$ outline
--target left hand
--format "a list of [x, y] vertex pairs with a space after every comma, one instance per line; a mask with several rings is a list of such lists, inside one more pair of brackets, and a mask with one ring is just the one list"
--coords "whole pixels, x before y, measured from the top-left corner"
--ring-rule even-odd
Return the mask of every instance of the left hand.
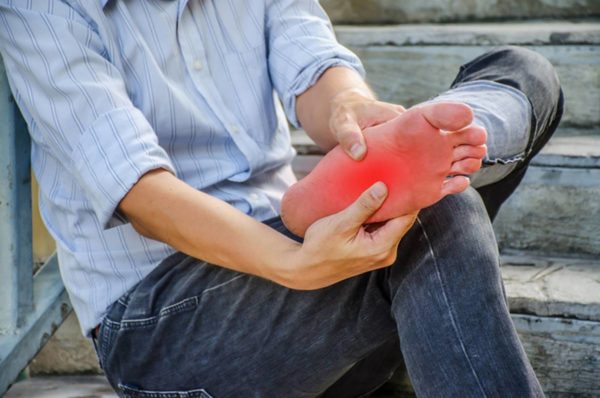
[[358, 89], [349, 89], [341, 92], [334, 97], [331, 102], [331, 116], [329, 122], [329, 127], [343, 150], [354, 160], [360, 160], [366, 155], [366, 146], [362, 131], [366, 128], [383, 123], [400, 115], [406, 109], [402, 106], [384, 102], [374, 99], [371, 93], [366, 90]]

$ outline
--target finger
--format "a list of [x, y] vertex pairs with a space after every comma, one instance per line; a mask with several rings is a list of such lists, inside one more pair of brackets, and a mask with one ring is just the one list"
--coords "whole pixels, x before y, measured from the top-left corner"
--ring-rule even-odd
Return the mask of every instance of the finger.
[[453, 161], [456, 162], [465, 159], [470, 158], [479, 159], [483, 159], [487, 153], [487, 147], [484, 145], [477, 146], [467, 145], [461, 145], [454, 148], [453, 153]]
[[336, 118], [331, 124], [331, 129], [342, 149], [354, 160], [359, 160], [363, 158], [366, 153], [366, 147], [362, 131], [358, 123], [350, 113], [345, 113], [345, 114]]
[[457, 176], [446, 180], [443, 184], [441, 192], [443, 196], [445, 196], [462, 192], [467, 189], [470, 184], [470, 180], [464, 176]]
[[382, 182], [377, 182], [364, 192], [361, 195], [356, 201], [347, 208], [338, 214], [340, 215], [338, 221], [343, 228], [352, 231], [359, 229], [366, 221], [373, 214], [381, 207], [387, 195], [388, 191], [386, 185]]
[[381, 124], [397, 117], [406, 110], [402, 106], [378, 101], [373, 103], [365, 104], [361, 107], [358, 108], [357, 113], [359, 124], [365, 128]]
[[449, 174], [450, 176], [459, 175], [466, 175], [474, 173], [481, 168], [482, 160], [480, 159], [468, 158], [456, 162], [452, 164]]
[[388, 220], [385, 224], [373, 232], [372, 236], [377, 240], [381, 240], [382, 242], [393, 243], [395, 244], [400, 241], [413, 225], [417, 218], [418, 212], [414, 212], [414, 213]]

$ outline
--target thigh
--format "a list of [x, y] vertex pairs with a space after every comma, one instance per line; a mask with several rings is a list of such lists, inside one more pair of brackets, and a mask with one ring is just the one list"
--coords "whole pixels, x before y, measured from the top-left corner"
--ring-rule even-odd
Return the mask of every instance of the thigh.
[[[321, 393], [364, 357], [396, 334], [395, 324], [375, 273], [366, 274], [317, 291], [294, 291], [257, 277], [232, 271], [196, 260], [182, 254], [177, 254], [168, 259], [149, 275], [133, 290], [113, 306], [100, 329], [99, 350], [105, 371], [112, 384], [118, 389], [136, 389], [148, 392], [204, 390], [215, 397], [234, 396], [314, 396]], [[274, 227], [283, 228], [279, 220]]]

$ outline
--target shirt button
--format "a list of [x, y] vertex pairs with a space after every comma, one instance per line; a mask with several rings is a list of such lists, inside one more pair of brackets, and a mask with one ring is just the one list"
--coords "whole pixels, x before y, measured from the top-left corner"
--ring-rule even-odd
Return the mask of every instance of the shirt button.
[[251, 200], [256, 202], [257, 200], [258, 202], [259, 197], [256, 193], [252, 193], [251, 195], [250, 193], [250, 198]]
[[201, 61], [198, 59], [193, 62], [193, 68], [197, 71], [201, 71], [203, 69], [203, 65]]
[[231, 132], [235, 134], [239, 133], [240, 130], [239, 129], [237, 125], [236, 125], [233, 124], [229, 126]]

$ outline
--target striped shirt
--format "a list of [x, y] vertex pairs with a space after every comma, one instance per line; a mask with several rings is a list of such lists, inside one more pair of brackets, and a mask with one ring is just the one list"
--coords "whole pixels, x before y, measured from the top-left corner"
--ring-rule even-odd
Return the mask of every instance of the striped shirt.
[[316, 0], [50, 0], [0, 0], [0, 49], [14, 96], [27, 122], [32, 139], [32, 166], [40, 184], [40, 209], [45, 223], [57, 243], [61, 274], [85, 334], [89, 334], [111, 304], [143, 278], [174, 249], [162, 243], [142, 237], [115, 213], [118, 203], [138, 179], [149, 170], [165, 167], [191, 186], [223, 200], [261, 221], [278, 214], [281, 195], [294, 180], [290, 165], [293, 155], [286, 117], [296, 126], [295, 97], [309, 88], [328, 67], [345, 66], [364, 73], [357, 57], [336, 42], [329, 20]]

